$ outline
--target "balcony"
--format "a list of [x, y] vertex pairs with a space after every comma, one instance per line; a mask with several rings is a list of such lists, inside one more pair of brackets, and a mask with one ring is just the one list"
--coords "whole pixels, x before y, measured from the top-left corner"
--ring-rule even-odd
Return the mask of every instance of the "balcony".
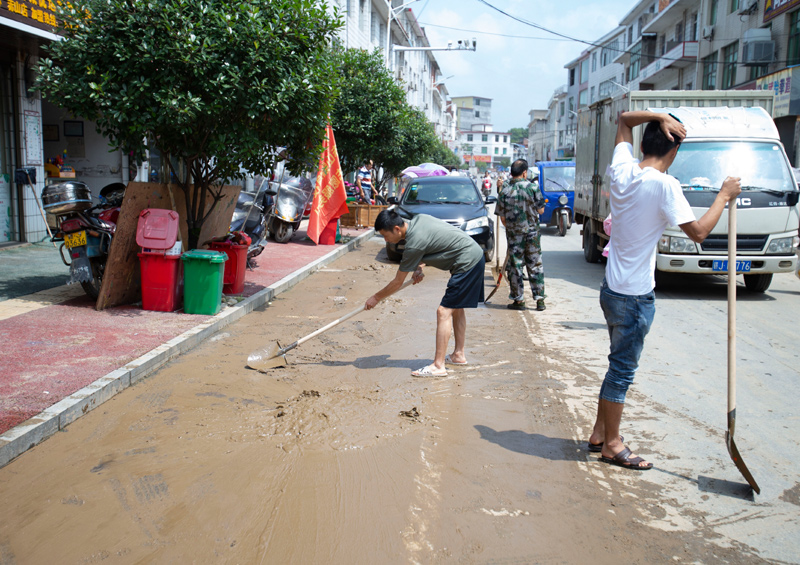
[[695, 41], [688, 41], [686, 42], [667, 42], [665, 54], [653, 62], [642, 69], [638, 77], [640, 81], [647, 80], [651, 80], [660, 72], [670, 67], [677, 68], [685, 67], [696, 61], [699, 49], [699, 42]]

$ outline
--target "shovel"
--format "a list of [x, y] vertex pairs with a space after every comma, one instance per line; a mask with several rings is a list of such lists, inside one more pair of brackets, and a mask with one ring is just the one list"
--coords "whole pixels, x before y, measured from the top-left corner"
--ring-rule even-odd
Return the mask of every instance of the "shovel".
[[[247, 365], [249, 367], [263, 372], [268, 369], [286, 366], [289, 365], [284, 355], [290, 351], [309, 340], [319, 335], [341, 323], [346, 321], [362, 312], [365, 308], [363, 305], [356, 309], [323, 327], [301, 338], [285, 347], [281, 347], [279, 342], [265, 348], [255, 351], [248, 356]], [[412, 284], [413, 279], [406, 280], [398, 291], [403, 289]]]
[[726, 445], [730, 456], [742, 475], [756, 493], [760, 495], [760, 489], [744, 462], [734, 442], [734, 435], [736, 415], [736, 304], [736, 260], [737, 250], [736, 201], [732, 200], [729, 204], [728, 217], [728, 297], [728, 357], [727, 361], [728, 373], [728, 395], [727, 406], [728, 410], [727, 417], [728, 429], [726, 433]]
[[[496, 292], [499, 288], [503, 277], [503, 273], [505, 272], [508, 260], [509, 260], [510, 252], [507, 252], [507, 254], [502, 267], [502, 270], [500, 270], [496, 273], [497, 277], [497, 281], [495, 287], [485, 299], [484, 304], [488, 303], [488, 302]], [[492, 269], [494, 272], [495, 268]]]

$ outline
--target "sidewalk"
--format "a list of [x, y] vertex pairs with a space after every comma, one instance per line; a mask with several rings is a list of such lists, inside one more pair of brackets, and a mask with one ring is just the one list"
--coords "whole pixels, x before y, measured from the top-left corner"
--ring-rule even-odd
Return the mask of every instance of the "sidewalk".
[[[344, 243], [333, 246], [316, 246], [306, 238], [304, 225], [288, 245], [270, 242], [256, 261], [259, 266], [246, 274], [244, 300], [233, 306], [226, 306], [215, 316], [143, 311], [140, 306], [124, 306], [98, 312], [79, 285], [65, 285], [21, 296], [15, 291], [0, 296], [0, 337], [3, 352], [0, 365], [0, 467], [132, 384], [145, 377], [175, 356], [192, 348], [220, 329], [267, 302], [318, 269], [359, 245], [373, 234], [373, 230], [342, 229]], [[0, 250], [0, 264], [4, 264], [3, 278], [9, 279], [8, 265], [41, 254], [41, 248], [31, 247], [13, 249], [13, 255], [2, 255], [9, 250]], [[65, 280], [69, 270], [62, 263], [63, 274], [46, 280]]]

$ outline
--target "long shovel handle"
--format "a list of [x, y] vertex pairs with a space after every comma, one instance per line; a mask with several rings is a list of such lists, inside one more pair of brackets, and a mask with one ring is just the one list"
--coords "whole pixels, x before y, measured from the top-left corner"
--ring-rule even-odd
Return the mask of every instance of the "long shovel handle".
[[[311, 339], [348, 320], [361, 313], [366, 308], [362, 304], [360, 307], [354, 310], [323, 327], [299, 339], [295, 342], [281, 349], [281, 355], [289, 351]], [[397, 292], [398, 292], [413, 283], [413, 279], [406, 280], [401, 287]]]
[[729, 425], [729, 432], [733, 435], [733, 421], [735, 421], [736, 387], [736, 288], [737, 224], [737, 204], [735, 199], [729, 202], [728, 211], [728, 273], [727, 290], [728, 312], [728, 346], [727, 350], [728, 388], [728, 397], [727, 402]]

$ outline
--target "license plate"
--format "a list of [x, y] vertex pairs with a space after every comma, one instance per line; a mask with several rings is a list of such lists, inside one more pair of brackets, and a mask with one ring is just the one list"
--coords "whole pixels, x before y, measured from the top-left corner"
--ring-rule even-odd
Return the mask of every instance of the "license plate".
[[65, 234], [64, 239], [66, 247], [71, 249], [76, 247], [83, 246], [87, 245], [87, 239], [85, 231], [82, 231], [69, 234]]
[[[751, 260], [736, 260], [736, 273], [745, 273], [751, 271]], [[714, 260], [712, 264], [712, 271], [717, 272], [728, 272], [728, 260]]]

